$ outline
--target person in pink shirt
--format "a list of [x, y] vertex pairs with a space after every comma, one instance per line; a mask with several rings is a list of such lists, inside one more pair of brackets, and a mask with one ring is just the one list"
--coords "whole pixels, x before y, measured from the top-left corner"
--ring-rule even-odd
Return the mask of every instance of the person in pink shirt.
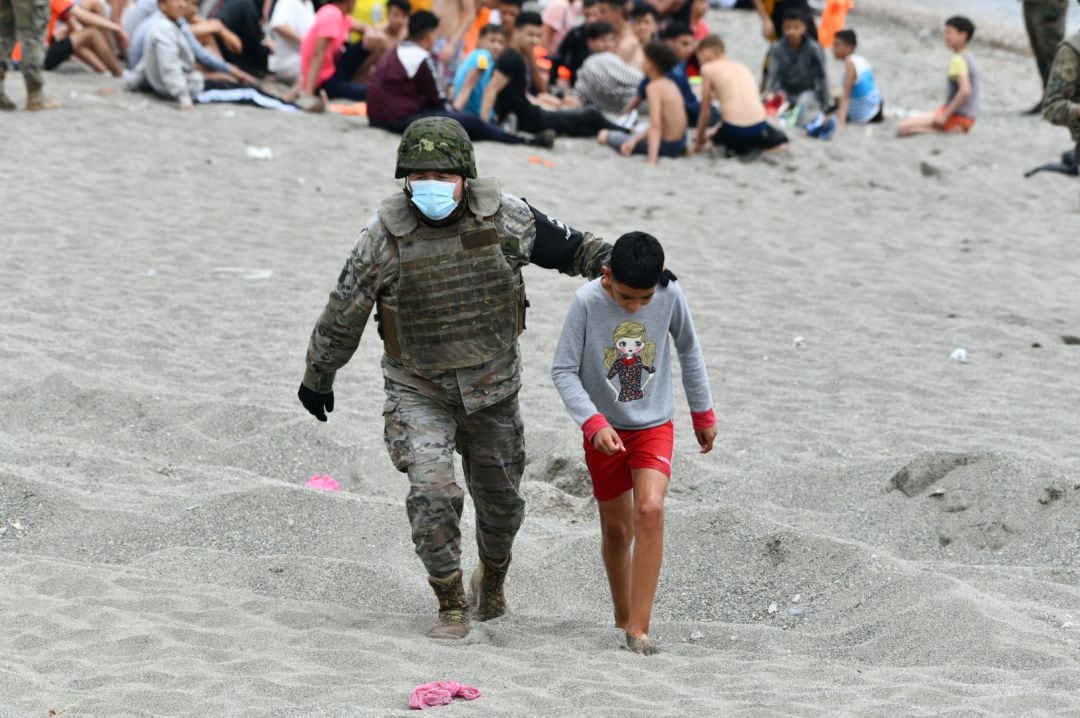
[[324, 92], [328, 97], [364, 100], [367, 94], [367, 84], [352, 81], [353, 75], [367, 57], [368, 52], [361, 43], [349, 44], [347, 39], [355, 23], [351, 15], [356, 0], [335, 0], [322, 6], [315, 15], [315, 22], [305, 35], [300, 46], [302, 92], [307, 96], [315, 96]]

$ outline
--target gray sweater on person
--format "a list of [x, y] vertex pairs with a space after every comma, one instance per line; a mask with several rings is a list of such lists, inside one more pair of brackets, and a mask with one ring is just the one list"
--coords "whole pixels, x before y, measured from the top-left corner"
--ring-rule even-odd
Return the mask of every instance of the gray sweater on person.
[[610, 425], [618, 429], [641, 430], [664, 424], [673, 418], [673, 405], [670, 337], [681, 366], [683, 384], [691, 412], [707, 412], [713, 406], [703, 354], [698, 341], [685, 297], [675, 282], [670, 282], [667, 287], [657, 286], [653, 299], [633, 314], [624, 310], [603, 289], [599, 278], [582, 287], [576, 292], [566, 318], [551, 370], [553, 380], [571, 417], [581, 426], [596, 414], [602, 414]]
[[195, 55], [184, 36], [178, 24], [162, 14], [153, 20], [147, 34], [144, 54], [129, 81], [129, 87], [136, 90], [148, 87], [156, 93], [164, 97], [179, 100], [182, 106], [190, 106], [195, 96], [202, 92], [205, 78], [195, 68]]

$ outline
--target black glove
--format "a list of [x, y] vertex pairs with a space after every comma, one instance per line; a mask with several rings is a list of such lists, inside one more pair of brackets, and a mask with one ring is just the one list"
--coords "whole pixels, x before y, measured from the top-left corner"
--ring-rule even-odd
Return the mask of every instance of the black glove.
[[300, 401], [308, 411], [320, 421], [325, 422], [327, 421], [326, 413], [332, 413], [334, 405], [334, 399], [333, 392], [325, 393], [316, 392], [301, 384], [298, 391], [298, 397]]

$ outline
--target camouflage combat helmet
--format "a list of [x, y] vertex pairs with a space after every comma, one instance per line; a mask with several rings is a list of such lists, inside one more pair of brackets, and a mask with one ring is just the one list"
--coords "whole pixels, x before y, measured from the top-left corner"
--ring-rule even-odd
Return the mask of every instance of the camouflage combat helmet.
[[406, 177], [410, 172], [443, 171], [462, 175], [471, 179], [476, 179], [475, 159], [472, 143], [462, 125], [456, 120], [446, 117], [427, 117], [415, 121], [406, 128], [399, 145], [395, 178]]

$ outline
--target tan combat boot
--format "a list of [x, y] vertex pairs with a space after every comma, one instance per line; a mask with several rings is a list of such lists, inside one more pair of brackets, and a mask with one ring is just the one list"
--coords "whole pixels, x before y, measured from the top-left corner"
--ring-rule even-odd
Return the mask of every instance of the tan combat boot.
[[511, 557], [509, 556], [500, 564], [493, 563], [481, 556], [479, 564], [470, 579], [471, 588], [470, 605], [481, 622], [500, 617], [506, 613], [507, 607], [503, 587]]
[[439, 601], [438, 620], [428, 633], [429, 637], [440, 639], [460, 639], [465, 637], [469, 631], [468, 605], [466, 600], [461, 571], [457, 570], [452, 574], [444, 578], [428, 577], [429, 583], [432, 587]]
[[5, 95], [3, 87], [6, 72], [3, 68], [3, 63], [0, 61], [0, 111], [12, 111], [16, 109], [15, 103]]
[[28, 81], [26, 82], [27, 92], [26, 110], [31, 111], [36, 111], [54, 109], [59, 108], [59, 103], [54, 100], [45, 98], [42, 84]]

